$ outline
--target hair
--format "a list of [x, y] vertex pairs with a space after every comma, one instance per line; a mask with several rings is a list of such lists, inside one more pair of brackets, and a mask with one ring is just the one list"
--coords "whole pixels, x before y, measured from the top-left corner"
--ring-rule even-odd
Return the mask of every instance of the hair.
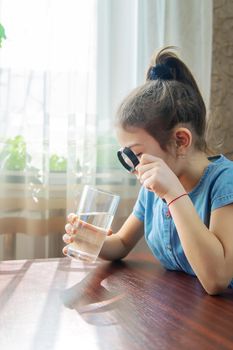
[[167, 146], [171, 139], [173, 128], [179, 124], [189, 127], [194, 134], [194, 146], [199, 150], [206, 151], [205, 131], [206, 129], [206, 108], [202, 97], [196, 82], [192, 74], [185, 64], [170, 49], [174, 50], [174, 47], [166, 47], [153, 56], [151, 64], [146, 74], [146, 82], [142, 85], [132, 91], [122, 102], [117, 111], [116, 120], [116, 124], [125, 129], [132, 127], [142, 128], [157, 140], [163, 150], [167, 150]]

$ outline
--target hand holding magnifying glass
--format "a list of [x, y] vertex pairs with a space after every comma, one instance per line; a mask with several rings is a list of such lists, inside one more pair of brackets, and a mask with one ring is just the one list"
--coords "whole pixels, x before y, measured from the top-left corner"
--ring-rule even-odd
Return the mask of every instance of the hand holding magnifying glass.
[[136, 170], [135, 169], [139, 163], [139, 160], [135, 154], [130, 148], [126, 147], [122, 148], [117, 152], [118, 159], [125, 168], [128, 171], [132, 173]]

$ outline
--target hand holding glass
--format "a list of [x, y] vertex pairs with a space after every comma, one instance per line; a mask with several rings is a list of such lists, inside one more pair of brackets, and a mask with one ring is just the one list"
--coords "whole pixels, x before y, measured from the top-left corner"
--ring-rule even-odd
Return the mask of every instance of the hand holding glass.
[[71, 231], [72, 242], [67, 247], [67, 255], [73, 259], [89, 262], [95, 262], [100, 252], [106, 237], [109, 232], [115, 213], [119, 203], [120, 197], [117, 195], [94, 188], [89, 186], [85, 186], [81, 197], [78, 209], [77, 214], [74, 218], [72, 225], [72, 233]]

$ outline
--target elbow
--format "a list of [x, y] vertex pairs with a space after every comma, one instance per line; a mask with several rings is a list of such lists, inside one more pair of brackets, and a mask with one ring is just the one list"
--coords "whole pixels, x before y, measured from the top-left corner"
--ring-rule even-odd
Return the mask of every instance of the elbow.
[[121, 260], [125, 258], [127, 256], [128, 252], [124, 251], [125, 252], [111, 252], [111, 254], [107, 253], [109, 252], [102, 253], [98, 256], [103, 260], [110, 261], [116, 261]]
[[222, 279], [212, 278], [210, 278], [206, 279], [208, 280], [202, 281], [202, 285], [205, 290], [206, 291], [208, 295], [215, 296], [220, 294], [226, 290], [229, 284], [230, 283], [226, 283], [226, 281]]
[[122, 256], [112, 256], [103, 255], [99, 256], [100, 258], [101, 259], [107, 261], [117, 261], [122, 260], [125, 256], [126, 255]]
[[211, 286], [203, 286], [208, 295], [213, 296], [215, 296], [220, 294], [227, 288], [223, 287], [225, 288], [220, 287], [217, 285], [213, 285]]

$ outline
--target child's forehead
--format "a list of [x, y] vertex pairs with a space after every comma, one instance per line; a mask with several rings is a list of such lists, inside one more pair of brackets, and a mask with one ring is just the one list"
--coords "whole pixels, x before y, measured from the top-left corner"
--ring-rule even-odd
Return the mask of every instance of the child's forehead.
[[117, 138], [119, 142], [122, 146], [131, 148], [132, 147], [141, 146], [147, 144], [147, 143], [156, 142], [154, 138], [146, 131], [144, 129], [138, 128], [131, 128], [133, 127], [125, 129], [121, 128], [119, 128], [116, 132]]
[[118, 128], [116, 132], [117, 137], [120, 142], [126, 142], [131, 144], [135, 143], [136, 144], [141, 143], [141, 139], [142, 139], [144, 134], [144, 130], [137, 128], [129, 128], [125, 129], [121, 128]]
[[116, 130], [117, 136], [120, 137], [138, 138], [145, 137], [146, 135], [150, 136], [147, 131], [141, 128], [137, 127], [129, 127], [125, 128], [119, 127]]

